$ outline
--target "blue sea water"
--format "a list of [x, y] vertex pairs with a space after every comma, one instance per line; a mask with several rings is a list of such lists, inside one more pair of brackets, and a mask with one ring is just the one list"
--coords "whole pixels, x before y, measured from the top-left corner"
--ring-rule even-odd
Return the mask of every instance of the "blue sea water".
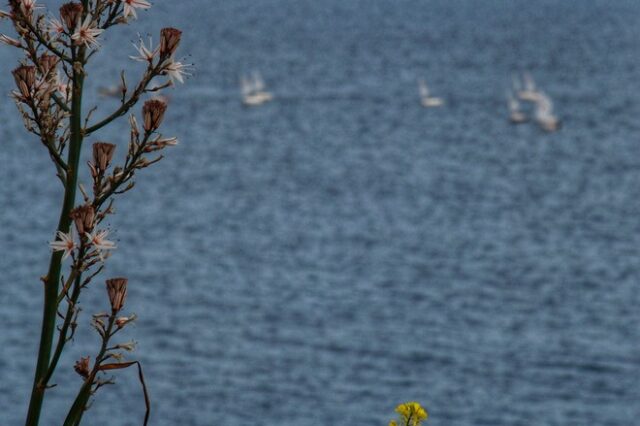
[[[122, 339], [135, 339], [153, 403], [152, 426], [335, 425], [386, 425], [397, 403], [419, 400], [431, 413], [427, 425], [468, 426], [567, 425], [632, 426], [640, 419], [640, 130], [640, 3], [634, 0], [484, 0], [232, 0], [188, 0], [158, 3], [135, 24], [107, 35], [103, 54], [89, 70], [89, 93], [116, 82], [136, 36], [171, 24], [186, 31], [180, 50], [195, 67], [194, 76], [172, 92], [164, 130], [182, 141], [160, 164], [139, 174], [136, 190], [118, 199], [111, 226], [119, 247], [107, 263], [106, 274], [131, 279], [126, 311], [138, 314], [139, 321]], [[0, 102], [0, 322], [0, 425], [22, 425], [31, 384], [41, 315], [41, 277], [45, 272], [62, 192], [43, 147], [25, 133], [10, 98]], [[46, 402], [42, 425], [58, 426], [81, 382], [72, 367], [75, 358], [96, 353], [98, 341], [88, 325], [90, 314], [108, 307], [103, 285], [96, 281], [83, 300], [79, 331], [66, 352]], [[513, 72], [528, 71], [551, 97], [564, 126], [560, 132], [548, 135], [532, 125], [512, 126], [507, 122], [505, 96]], [[142, 424], [143, 400], [134, 370], [115, 373], [117, 384], [102, 389], [84, 419], [89, 426]], [[254, 110], [240, 105], [238, 77], [259, 69], [276, 99]], [[427, 110], [419, 107], [416, 79], [425, 77], [435, 94], [446, 99], [445, 107]], [[14, 55], [6, 48], [0, 49], [0, 91], [11, 91]], [[124, 123], [92, 138], [113, 141], [123, 155], [128, 137]], [[117, 101], [93, 96], [99, 117], [117, 106]], [[131, 82], [141, 67], [126, 63]]]

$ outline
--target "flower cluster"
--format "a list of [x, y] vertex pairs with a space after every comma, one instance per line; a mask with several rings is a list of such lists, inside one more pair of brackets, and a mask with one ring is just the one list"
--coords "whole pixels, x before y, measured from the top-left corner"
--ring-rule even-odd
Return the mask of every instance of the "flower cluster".
[[176, 80], [181, 83], [185, 82], [183, 77], [191, 74], [187, 71], [192, 66], [175, 60], [175, 54], [181, 41], [182, 31], [170, 27], [161, 29], [159, 45], [154, 48], [152, 39], [149, 37], [148, 46], [141, 37], [138, 43], [133, 45], [139, 56], [130, 56], [131, 59], [142, 62], [147, 62], [150, 70], [156, 70], [159, 74], [168, 76], [171, 86]]
[[49, 243], [52, 251], [63, 251], [63, 260], [71, 256], [76, 261], [76, 250], [80, 251], [84, 257], [78, 256], [79, 261], [87, 261], [85, 268], [93, 263], [91, 259], [97, 257], [103, 262], [110, 251], [116, 248], [115, 243], [106, 239], [109, 233], [107, 229], [101, 230], [94, 230], [94, 227], [98, 220], [93, 205], [86, 204], [75, 208], [70, 212], [70, 216], [74, 223], [80, 242], [74, 241], [74, 234], [72, 228], [67, 234], [61, 231], [57, 231], [57, 239]]
[[406, 402], [408, 403], [399, 404], [395, 410], [400, 416], [399, 424], [396, 420], [389, 421], [389, 426], [419, 426], [423, 420], [427, 419], [428, 415], [427, 411], [417, 402]]

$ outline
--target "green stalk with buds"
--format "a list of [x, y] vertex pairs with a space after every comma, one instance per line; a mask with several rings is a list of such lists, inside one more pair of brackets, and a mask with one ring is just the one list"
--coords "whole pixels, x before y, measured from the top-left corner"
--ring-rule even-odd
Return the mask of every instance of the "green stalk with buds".
[[[61, 354], [77, 329], [81, 295], [101, 272], [116, 244], [106, 239], [110, 231], [100, 226], [104, 219], [113, 213], [114, 197], [134, 188], [136, 172], [161, 160], [163, 156], [158, 152], [177, 144], [177, 138], [165, 138], [158, 132], [167, 108], [166, 101], [160, 98], [146, 100], [142, 108], [142, 127], [133, 113], [129, 115], [129, 140], [122, 164], [112, 167], [117, 144], [96, 141], [92, 148], [92, 159], [88, 164], [93, 190], [89, 194], [80, 183], [80, 159], [84, 140], [115, 120], [125, 115], [146, 95], [155, 94], [184, 80], [189, 66], [176, 60], [175, 54], [181, 39], [181, 31], [173, 28], [163, 28], [157, 48], [141, 40], [135, 47], [139, 55], [132, 58], [146, 64], [146, 69], [134, 89], [128, 88], [122, 71], [120, 106], [99, 121], [92, 122], [92, 111], [85, 114], [82, 103], [87, 64], [99, 50], [101, 34], [115, 26], [126, 24], [137, 18], [137, 13], [152, 6], [147, 0], [86, 0], [64, 3], [53, 17], [33, 0], [9, 0], [9, 11], [0, 11], [0, 19], [11, 21], [16, 37], [0, 34], [0, 42], [21, 50], [25, 56], [12, 73], [18, 90], [11, 92], [27, 130], [38, 137], [52, 161], [64, 194], [55, 238], [50, 244], [52, 252], [47, 273], [42, 279], [44, 286], [43, 316], [40, 342], [26, 425], [38, 425], [45, 396], [50, 388]], [[112, 344], [110, 339], [135, 319], [135, 315], [122, 316], [128, 281], [125, 277], [105, 280], [111, 308], [110, 314], [95, 314], [91, 324], [101, 337], [102, 343], [94, 358], [83, 357], [74, 366], [83, 381], [64, 421], [65, 426], [79, 426], [91, 398], [102, 386], [113, 383], [113, 379], [105, 377], [105, 372], [136, 366], [143, 389], [145, 408], [144, 425], [149, 421], [150, 404], [140, 362], [125, 360], [125, 354], [134, 349], [131, 343]], [[77, 190], [82, 193], [82, 202], [77, 205]], [[68, 265], [66, 279], [61, 271]]]

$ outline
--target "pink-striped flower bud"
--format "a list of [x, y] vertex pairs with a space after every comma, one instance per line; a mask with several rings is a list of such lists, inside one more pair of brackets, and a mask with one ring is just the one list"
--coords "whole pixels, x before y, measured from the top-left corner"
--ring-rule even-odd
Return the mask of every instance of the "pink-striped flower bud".
[[145, 102], [142, 109], [144, 122], [144, 128], [146, 132], [154, 131], [158, 129], [163, 120], [165, 112], [167, 108], [167, 104], [163, 101], [158, 99], [152, 99]]
[[182, 31], [175, 28], [168, 27], [161, 30], [161, 34], [159, 52], [161, 60], [167, 59], [172, 56], [175, 52], [180, 42], [181, 38]]
[[61, 19], [66, 26], [69, 31], [73, 33], [78, 25], [82, 17], [83, 7], [81, 3], [72, 2], [68, 2], [60, 7], [60, 15]]
[[43, 53], [39, 58], [39, 63], [44, 75], [49, 75], [49, 73], [55, 69], [58, 63], [58, 57], [54, 55]]
[[108, 295], [112, 309], [112, 312], [117, 312], [121, 310], [124, 304], [126, 298], [127, 292], [127, 278], [114, 278], [106, 280], [106, 284]]
[[95, 212], [94, 207], [90, 205], [83, 205], [73, 209], [70, 213], [70, 218], [74, 221], [78, 234], [81, 236], [91, 232], [94, 226]]
[[103, 142], [98, 142], [93, 144], [93, 164], [100, 172], [104, 172], [108, 168], [113, 157], [116, 146], [114, 144]]
[[90, 357], [88, 356], [86, 357], [81, 357], [80, 360], [76, 361], [75, 365], [74, 366], [74, 370], [81, 376], [86, 379], [89, 375], [90, 371]]
[[34, 66], [23, 65], [18, 67], [12, 71], [16, 84], [21, 94], [25, 98], [30, 98], [35, 85], [36, 77], [36, 70]]
[[22, 0], [21, 3], [21, 9], [23, 13], [26, 17], [31, 18], [33, 14], [33, 12], [36, 7], [36, 0]]
[[0, 34], [0, 43], [2, 43], [11, 46], [17, 47], [21, 47], [21, 44], [19, 40], [10, 37], [4, 34]]

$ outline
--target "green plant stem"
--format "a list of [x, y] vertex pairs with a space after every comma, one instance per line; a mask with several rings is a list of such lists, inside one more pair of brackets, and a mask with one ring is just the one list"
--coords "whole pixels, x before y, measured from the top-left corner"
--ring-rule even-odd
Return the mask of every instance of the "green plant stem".
[[[58, 294], [61, 268], [62, 252], [58, 251], [52, 254], [48, 272], [45, 280], [43, 317], [40, 343], [34, 381], [27, 415], [26, 426], [34, 426], [38, 425], [47, 384], [44, 380], [48, 374], [52, 347], [53, 336], [55, 332]], [[80, 66], [73, 68], [73, 86], [70, 122], [70, 144], [67, 163], [68, 170], [64, 197], [57, 230], [68, 234], [71, 223], [70, 212], [74, 207], [75, 203], [80, 154], [83, 139], [82, 126], [82, 94], [84, 75], [82, 68], [85, 52], [84, 47], [79, 47], [77, 58], [72, 48], [72, 55], [75, 63]]]
[[48, 371], [42, 382], [47, 384], [54, 372], [63, 349], [67, 341], [67, 333], [71, 324], [74, 315], [76, 303], [80, 293], [81, 285], [81, 277], [79, 274], [75, 279], [74, 289], [68, 305], [67, 310], [63, 324], [59, 332], [59, 336], [57, 345], [50, 363]]
[[117, 118], [126, 114], [132, 106], [136, 104], [140, 97], [145, 91], [147, 86], [158, 73], [160, 69], [160, 63], [154, 67], [149, 67], [144, 77], [138, 84], [130, 98], [122, 103], [122, 105], [115, 111], [107, 117], [92, 126], [85, 128], [85, 134], [87, 135], [91, 134], [105, 126]]

